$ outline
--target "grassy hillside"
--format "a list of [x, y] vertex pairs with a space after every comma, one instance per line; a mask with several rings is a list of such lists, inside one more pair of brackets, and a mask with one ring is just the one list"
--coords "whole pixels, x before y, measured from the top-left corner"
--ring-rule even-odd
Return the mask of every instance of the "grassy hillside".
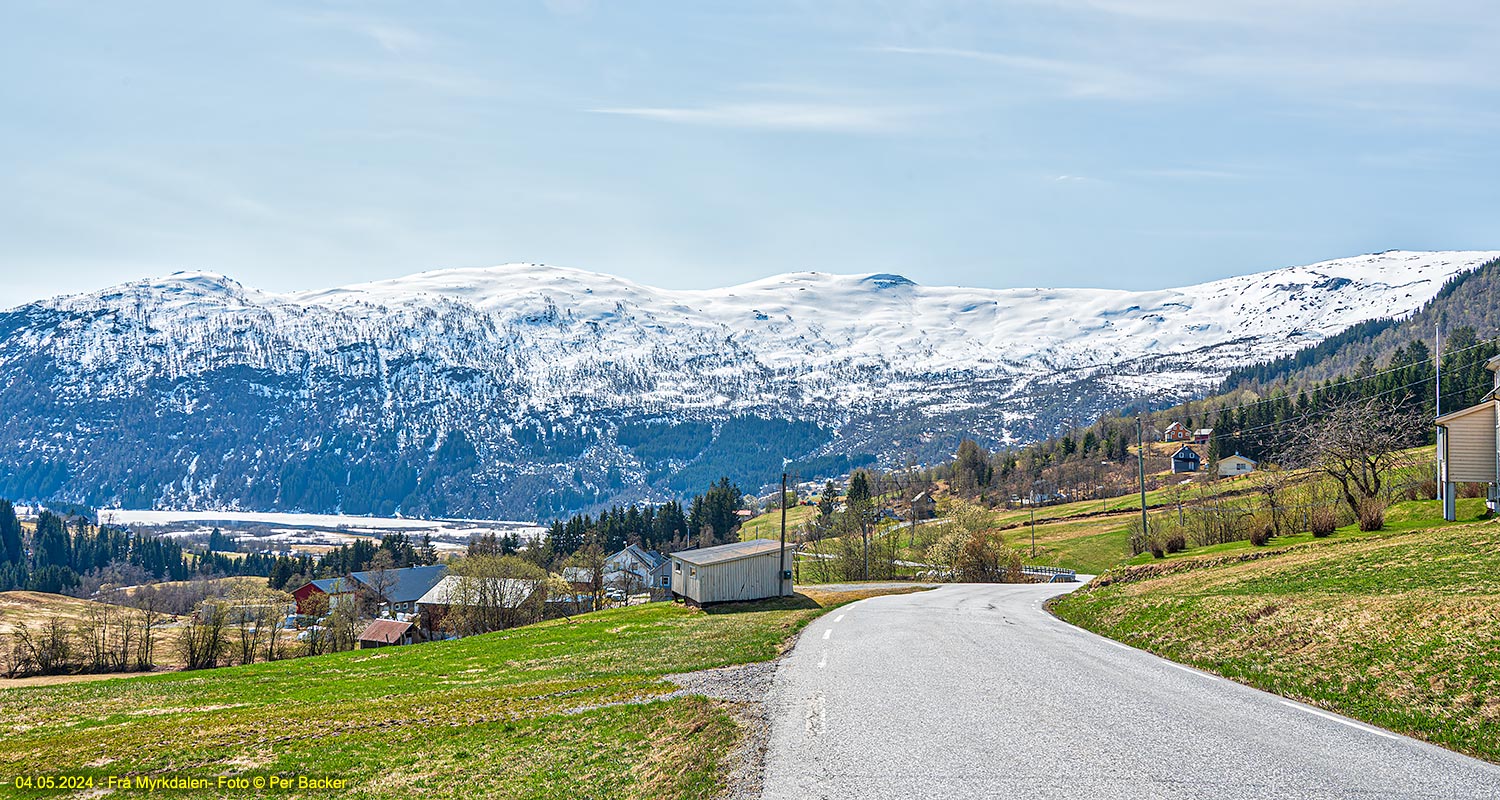
[[[741, 527], [740, 532], [742, 541], [761, 538], [779, 538], [780, 532], [781, 514], [779, 510], [773, 510], [746, 521]], [[798, 528], [815, 517], [817, 513], [817, 507], [799, 505], [787, 507], [787, 528], [789, 540], [793, 537]]]
[[1180, 662], [1493, 761], [1500, 760], [1500, 628], [1500, 524], [1492, 522], [1428, 530], [1406, 531], [1121, 568], [1053, 605], [1057, 614], [1070, 622]]
[[[94, 683], [0, 691], [0, 781], [27, 774], [114, 774], [193, 775], [294, 773], [349, 778], [348, 797], [699, 798], [712, 796], [722, 780], [721, 769], [741, 735], [727, 706], [696, 697], [652, 701], [676, 688], [661, 675], [776, 657], [788, 637], [831, 606], [879, 592], [822, 594], [701, 611], [666, 603], [618, 609], [452, 642], [350, 652], [267, 664]], [[214, 791], [176, 796], [218, 796]]]
[[0, 591], [0, 635], [9, 634], [21, 625], [38, 626], [52, 619], [59, 619], [70, 624], [76, 623], [84, 619], [95, 609], [102, 605], [93, 601], [56, 594], [26, 591]]

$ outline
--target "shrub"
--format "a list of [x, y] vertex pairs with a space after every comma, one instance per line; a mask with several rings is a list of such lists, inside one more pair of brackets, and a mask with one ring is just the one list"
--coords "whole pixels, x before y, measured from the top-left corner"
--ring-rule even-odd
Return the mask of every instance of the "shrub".
[[1166, 554], [1164, 545], [1160, 539], [1153, 537], [1148, 544], [1150, 551], [1156, 560], [1165, 558]]
[[1434, 479], [1429, 478], [1421, 480], [1408, 487], [1407, 494], [1407, 499], [1414, 500], [1435, 500], [1438, 496], [1438, 482]]
[[1259, 547], [1267, 545], [1274, 534], [1274, 529], [1269, 523], [1261, 525], [1253, 525], [1251, 529], [1249, 540], [1253, 546]]
[[1385, 504], [1376, 498], [1366, 498], [1360, 503], [1358, 511], [1358, 522], [1360, 530], [1366, 532], [1380, 531], [1384, 526], [1384, 518]]
[[1310, 517], [1310, 527], [1312, 535], [1317, 538], [1323, 538], [1331, 535], [1337, 526], [1335, 513], [1332, 509], [1325, 507], [1319, 507], [1312, 511]]
[[1488, 485], [1484, 483], [1466, 482], [1458, 484], [1457, 496], [1461, 498], [1479, 498], [1487, 496], [1488, 489]]
[[1167, 553], [1176, 553], [1181, 552], [1187, 549], [1187, 544], [1184, 534], [1180, 531], [1176, 531], [1164, 537], [1164, 546]]

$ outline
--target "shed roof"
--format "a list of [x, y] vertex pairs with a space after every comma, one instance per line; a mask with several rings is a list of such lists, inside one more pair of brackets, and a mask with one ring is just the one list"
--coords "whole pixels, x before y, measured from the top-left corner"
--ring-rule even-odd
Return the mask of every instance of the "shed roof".
[[[384, 600], [393, 603], [404, 603], [414, 601], [421, 597], [444, 577], [447, 571], [447, 565], [434, 565], [385, 570], [386, 589], [384, 593]], [[350, 576], [363, 585], [373, 588], [377, 580], [375, 571], [354, 572]]]
[[414, 625], [410, 622], [405, 622], [396, 620], [380, 619], [372, 622], [361, 632], [358, 638], [361, 641], [372, 641], [390, 644], [400, 641]]
[[780, 547], [779, 541], [774, 539], [755, 539], [747, 541], [730, 543], [713, 547], [690, 550], [673, 553], [672, 557], [687, 563], [699, 566], [721, 563], [777, 551]]

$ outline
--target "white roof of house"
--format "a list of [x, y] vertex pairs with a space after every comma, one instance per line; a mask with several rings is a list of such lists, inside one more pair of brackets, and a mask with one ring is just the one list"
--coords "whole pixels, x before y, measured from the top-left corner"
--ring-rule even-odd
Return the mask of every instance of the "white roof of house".
[[1241, 461], [1245, 462], [1253, 466], [1259, 463], [1254, 460], [1236, 453], [1237, 454], [1220, 459], [1220, 463], [1228, 462]]
[[539, 581], [510, 578], [477, 578], [449, 575], [438, 582], [435, 586], [416, 601], [418, 605], [452, 605], [455, 601], [470, 602], [482, 598], [500, 598], [500, 605], [511, 607], [522, 604], [539, 586]]

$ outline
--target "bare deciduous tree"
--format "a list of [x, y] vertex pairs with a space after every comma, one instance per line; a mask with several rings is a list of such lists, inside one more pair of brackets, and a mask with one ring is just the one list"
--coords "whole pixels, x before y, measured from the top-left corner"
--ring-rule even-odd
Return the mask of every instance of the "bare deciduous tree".
[[1425, 426], [1419, 418], [1403, 408], [1400, 399], [1371, 398], [1364, 400], [1352, 400], [1335, 405], [1325, 414], [1305, 427], [1288, 453], [1290, 463], [1301, 462], [1330, 476], [1339, 486], [1342, 499], [1356, 516], [1370, 503], [1384, 501], [1383, 492], [1396, 471], [1414, 464], [1414, 458], [1405, 450], [1418, 443]]

